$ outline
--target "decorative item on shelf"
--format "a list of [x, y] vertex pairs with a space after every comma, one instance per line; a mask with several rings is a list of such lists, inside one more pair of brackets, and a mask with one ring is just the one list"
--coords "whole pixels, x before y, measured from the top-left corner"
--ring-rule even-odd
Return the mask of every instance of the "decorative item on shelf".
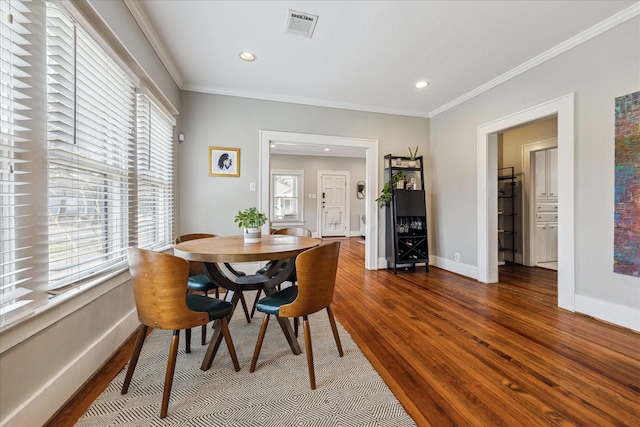
[[415, 151], [412, 151], [411, 147], [408, 147], [410, 156], [410, 160], [408, 164], [410, 168], [416, 167], [417, 163], [416, 162], [416, 158], [418, 150], [418, 146], [416, 146]]
[[397, 185], [400, 180], [404, 180], [404, 176], [402, 172], [396, 172], [392, 177], [391, 182], [386, 182], [383, 187], [381, 191], [380, 196], [375, 200], [379, 203], [379, 207], [381, 208], [388, 204], [391, 200], [392, 196], [392, 188], [397, 186]]
[[365, 197], [365, 182], [363, 181], [359, 181], [357, 184], [357, 198], [360, 199], [364, 199]]
[[245, 243], [256, 243], [261, 241], [261, 227], [266, 223], [267, 219], [266, 215], [258, 211], [256, 207], [252, 207], [243, 211], [239, 211], [234, 220], [240, 228], [244, 228], [244, 239]]

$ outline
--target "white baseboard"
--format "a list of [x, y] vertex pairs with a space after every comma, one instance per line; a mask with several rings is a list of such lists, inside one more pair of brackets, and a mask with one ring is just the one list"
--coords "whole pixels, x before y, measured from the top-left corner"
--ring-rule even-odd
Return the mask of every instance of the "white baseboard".
[[439, 268], [458, 274], [475, 279], [479, 278], [478, 277], [478, 267], [451, 260], [436, 256], [430, 255], [430, 264]]
[[82, 385], [86, 380], [92, 376], [109, 357], [114, 353], [139, 325], [136, 309], [134, 309], [109, 330], [67, 364], [64, 368], [57, 373], [27, 400], [15, 410], [2, 419], [1, 426], [5, 427], [19, 427], [31, 425], [43, 425]]
[[582, 295], [575, 295], [575, 311], [607, 322], [633, 330], [640, 333], [640, 310], [630, 307], [611, 303]]

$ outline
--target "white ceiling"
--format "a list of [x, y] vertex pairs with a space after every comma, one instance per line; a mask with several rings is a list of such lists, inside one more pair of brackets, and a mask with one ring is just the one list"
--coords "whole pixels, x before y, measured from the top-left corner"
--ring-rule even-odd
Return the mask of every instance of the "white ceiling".
[[[609, 18], [632, 6], [637, 15], [637, 1], [566, 1], [251, 1], [125, 0], [180, 88], [184, 90], [423, 117], [430, 117], [521, 70], [573, 45], [606, 27]], [[320, 16], [312, 38], [285, 33], [289, 9]], [[254, 63], [242, 62], [237, 55], [246, 49], [258, 56]], [[412, 86], [417, 80], [429, 80], [430, 86], [420, 91]]]

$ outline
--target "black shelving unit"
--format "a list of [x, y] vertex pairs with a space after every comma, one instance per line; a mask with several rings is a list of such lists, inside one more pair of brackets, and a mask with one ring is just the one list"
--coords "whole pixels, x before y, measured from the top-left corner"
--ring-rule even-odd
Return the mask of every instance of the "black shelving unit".
[[[515, 196], [516, 178], [513, 167], [498, 168], [498, 251], [511, 257], [510, 261], [514, 263], [516, 250], [515, 245]], [[506, 260], [498, 260], [501, 266]]]
[[[385, 158], [385, 178], [393, 188], [391, 201], [386, 207], [386, 252], [387, 268], [392, 269], [395, 275], [398, 268], [415, 268], [416, 264], [425, 263], [425, 271], [429, 272], [426, 205], [423, 170], [423, 156], [416, 157], [414, 165], [409, 157], [395, 156], [388, 154]], [[405, 179], [400, 189], [394, 182], [393, 176], [398, 173], [402, 173]]]

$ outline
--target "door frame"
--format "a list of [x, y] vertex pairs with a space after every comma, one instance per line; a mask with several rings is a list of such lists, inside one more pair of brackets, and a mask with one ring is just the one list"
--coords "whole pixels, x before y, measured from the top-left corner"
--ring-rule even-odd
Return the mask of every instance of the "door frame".
[[557, 115], [558, 121], [558, 164], [563, 166], [558, 171], [558, 189], [559, 197], [558, 214], [559, 233], [558, 256], [558, 307], [575, 312], [575, 134], [575, 96], [573, 92], [564, 96], [513, 114], [477, 127], [477, 231], [478, 281], [486, 283], [494, 283], [498, 281], [497, 203], [497, 146], [498, 134], [527, 123]]
[[[346, 187], [345, 192], [345, 224], [347, 228], [345, 231], [345, 237], [350, 237], [350, 206], [349, 193], [348, 189], [350, 188], [350, 171], [319, 170], [317, 172], [317, 194], [320, 195], [322, 191], [322, 186], [321, 177], [324, 175], [340, 175], [345, 177], [345, 183]], [[322, 230], [323, 223], [322, 212], [322, 203], [317, 203], [317, 228], [319, 237], [323, 237]]]
[[366, 231], [365, 248], [365, 268], [369, 270], [378, 270], [378, 241], [379, 237], [378, 216], [378, 206], [375, 200], [378, 194], [379, 164], [379, 140], [356, 138], [287, 132], [260, 130], [259, 135], [259, 146], [260, 150], [259, 163], [259, 176], [258, 189], [260, 193], [259, 200], [259, 209], [264, 212], [269, 206], [270, 143], [282, 142], [316, 145], [364, 148], [366, 155], [366, 172], [365, 185], [367, 189], [365, 196]]

